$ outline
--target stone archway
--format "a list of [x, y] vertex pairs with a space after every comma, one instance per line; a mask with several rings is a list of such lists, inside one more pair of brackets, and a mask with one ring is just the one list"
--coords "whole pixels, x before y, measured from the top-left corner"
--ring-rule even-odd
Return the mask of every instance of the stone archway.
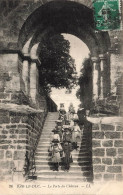
[[[22, 172], [25, 160], [26, 151], [30, 152], [36, 149], [41, 132], [45, 117], [47, 112], [47, 108], [45, 99], [39, 91], [40, 87], [38, 81], [39, 74], [38, 67], [41, 63], [38, 58], [38, 55], [40, 51], [41, 39], [44, 37], [51, 36], [58, 33], [69, 33], [78, 37], [86, 43], [91, 52], [93, 67], [93, 96], [96, 100], [101, 94], [102, 98], [106, 96], [110, 89], [105, 86], [110, 86], [110, 82], [106, 77], [106, 72], [109, 67], [107, 61], [109, 57], [107, 52], [108, 52], [110, 45], [110, 39], [107, 32], [95, 32], [94, 25], [92, 7], [92, 0], [61, 1], [57, 0], [52, 2], [48, 0], [31, 3], [31, 0], [27, 1], [29, 2], [18, 4], [17, 6], [11, 13], [7, 15], [7, 21], [2, 24], [2, 31], [1, 42], [2, 50], [0, 54], [1, 65], [0, 70], [4, 75], [4, 79], [1, 81], [3, 86], [1, 90], [2, 103], [7, 103], [3, 105], [1, 113], [4, 116], [1, 123], [3, 123], [3, 132], [2, 130], [3, 139], [1, 149], [1, 160], [2, 158], [1, 166], [8, 170], [16, 170]], [[102, 132], [94, 132], [95, 139], [103, 139], [104, 135]], [[104, 157], [104, 149], [102, 150], [97, 149], [95, 152], [96, 157], [100, 153]], [[94, 141], [93, 145], [100, 146], [99, 140]], [[114, 137], [119, 138], [120, 134], [113, 134]], [[110, 132], [107, 134], [107, 139], [112, 136]], [[100, 170], [100, 167], [95, 168], [95, 172]], [[103, 141], [103, 147], [107, 147]], [[5, 171], [3, 169], [2, 176], [3, 177]], [[54, 103], [52, 102], [53, 106], [56, 108]], [[5, 155], [8, 160], [4, 159]], [[101, 163], [100, 159], [96, 160]], [[102, 89], [98, 89], [100, 85]], [[8, 133], [8, 137], [4, 135]], [[111, 155], [107, 151], [107, 155]], [[102, 72], [99, 72], [100, 68]], [[93, 128], [99, 128], [95, 126]], [[15, 134], [12, 136], [9, 134]], [[113, 168], [109, 170], [112, 171]]]
[[[105, 81], [107, 76], [106, 71], [109, 67], [105, 61], [107, 60], [107, 53], [110, 46], [110, 40], [107, 32], [100, 32], [96, 33], [94, 27], [93, 11], [89, 8], [84, 5], [75, 2], [67, 1], [66, 2], [60, 1], [52, 1], [40, 7], [33, 12], [27, 19], [21, 28], [19, 36], [18, 43], [20, 49], [24, 47], [29, 43], [27, 52], [29, 56], [31, 51], [31, 53], [35, 53], [35, 57], [38, 58], [38, 55], [36, 56], [36, 49], [34, 50], [34, 45], [37, 44], [36, 47], [39, 54], [42, 39], [47, 36], [52, 36], [58, 33], [67, 33], [72, 34], [76, 36], [86, 43], [89, 49], [90, 50], [94, 67], [93, 68], [93, 93], [94, 99], [98, 98], [101, 95], [102, 98], [106, 96], [109, 92], [110, 88], [110, 80]], [[101, 69], [102, 72], [106, 72], [104, 74], [100, 74], [99, 71]], [[107, 87], [105, 90], [105, 82], [107, 82]], [[99, 68], [100, 65], [99, 60], [103, 65]], [[103, 56], [103, 58], [100, 57]], [[101, 85], [101, 91], [100, 87]], [[33, 47], [33, 52], [32, 51]]]

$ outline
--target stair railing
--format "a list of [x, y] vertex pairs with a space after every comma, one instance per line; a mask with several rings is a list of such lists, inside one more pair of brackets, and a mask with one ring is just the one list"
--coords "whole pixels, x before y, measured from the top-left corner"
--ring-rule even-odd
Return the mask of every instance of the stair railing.
[[24, 168], [24, 174], [23, 174], [27, 181], [29, 179], [34, 179], [34, 177], [36, 170], [35, 158], [35, 154], [34, 150], [30, 153], [30, 157], [29, 158], [28, 151], [26, 152], [25, 157], [25, 164], [23, 170]]

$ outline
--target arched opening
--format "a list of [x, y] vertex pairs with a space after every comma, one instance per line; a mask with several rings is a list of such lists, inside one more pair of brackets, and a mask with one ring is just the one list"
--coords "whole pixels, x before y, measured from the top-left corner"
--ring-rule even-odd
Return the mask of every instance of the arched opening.
[[[25, 63], [23, 63], [23, 69], [28, 66], [27, 68], [30, 72], [30, 94], [32, 101], [36, 104], [40, 102], [37, 91], [41, 91], [39, 82], [40, 78], [41, 69], [41, 49], [43, 41], [58, 35], [59, 34], [63, 34], [72, 35], [84, 42], [90, 52], [91, 61], [92, 65], [92, 95], [95, 101], [100, 95], [103, 99], [107, 94], [110, 88], [104, 88], [105, 84], [108, 80], [104, 79], [108, 76], [105, 74], [100, 74], [100, 70], [106, 73], [109, 68], [105, 62], [105, 55], [107, 56], [108, 49], [110, 44], [109, 37], [107, 32], [95, 32], [93, 14], [92, 10], [84, 5], [77, 3], [69, 1], [53, 1], [43, 5], [34, 11], [27, 19], [22, 27], [20, 31], [18, 42], [19, 48], [25, 56], [31, 57], [31, 63], [30, 67]], [[93, 181], [92, 156], [92, 149], [91, 124], [86, 122], [84, 129], [84, 135], [82, 139], [79, 152], [76, 160], [80, 167], [80, 169], [85, 177], [87, 176], [87, 181]], [[85, 160], [87, 163], [83, 161], [84, 154], [88, 155]], [[82, 48], [80, 52], [83, 52]], [[37, 97], [38, 101], [36, 102]]]
[[[88, 48], [85, 44], [85, 43], [81, 41], [81, 40], [74, 36], [69, 34], [63, 34], [64, 38], [70, 42], [70, 55], [71, 55], [74, 60], [75, 58], [76, 74], [77, 78], [79, 78], [81, 74], [81, 72], [80, 72], [82, 68], [84, 59], [89, 57], [90, 52]], [[81, 103], [80, 99], [78, 99], [76, 95], [77, 91], [79, 88], [78, 84], [77, 86], [71, 89], [71, 92], [65, 89], [60, 89], [52, 88], [51, 95], [52, 99], [55, 101], [58, 106], [58, 110], [61, 102], [64, 103], [66, 111], [68, 111], [68, 109], [71, 103], [73, 104], [76, 111], [76, 113]]]
[[85, 6], [78, 3], [72, 2], [67, 1], [67, 2], [60, 1], [58, 2], [53, 2], [47, 3], [44, 5], [40, 7], [30, 15], [22, 27], [20, 32], [19, 39], [19, 46], [21, 49], [32, 35], [33, 35], [32, 41], [31, 42], [30, 47], [34, 45], [36, 42], [40, 42], [42, 37], [46, 35], [51, 36], [52, 34], [59, 33], [67, 33], [75, 35], [88, 45], [88, 47], [91, 51], [92, 55], [97, 56], [100, 52], [103, 53], [107, 51], [108, 40], [108, 36], [107, 33], [103, 32], [95, 34], [94, 25], [93, 14], [92, 10]]
[[[39, 56], [43, 39], [54, 36], [55, 34], [59, 34], [64, 33], [71, 34], [77, 37], [81, 40], [86, 44], [90, 51], [93, 64], [93, 82], [94, 80], [93, 87], [93, 96], [95, 100], [100, 96], [102, 98], [106, 97], [110, 90], [110, 80], [106, 79], [107, 77], [106, 72], [111, 68], [107, 65], [102, 65], [102, 70], [106, 73], [102, 76], [99, 75], [100, 68], [98, 64], [97, 66], [98, 61], [102, 60], [102, 64], [105, 63], [101, 56], [107, 55], [108, 50], [110, 43], [109, 38], [107, 32], [100, 32], [96, 33], [94, 27], [93, 13], [92, 10], [84, 5], [77, 3], [68, 1], [66, 2], [61, 1], [57, 2], [53, 1], [45, 4], [34, 11], [28, 18], [25, 22], [21, 29], [18, 42], [20, 48], [24, 53], [26, 47], [26, 51], [25, 56], [27, 53], [34, 59], [39, 59]], [[109, 86], [106, 88], [104, 87], [107, 81]]]

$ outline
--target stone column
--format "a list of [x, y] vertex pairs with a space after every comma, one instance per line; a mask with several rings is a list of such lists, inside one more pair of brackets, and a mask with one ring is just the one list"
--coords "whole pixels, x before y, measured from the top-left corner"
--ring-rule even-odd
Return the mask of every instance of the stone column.
[[29, 61], [28, 60], [24, 60], [23, 63], [22, 74], [23, 82], [24, 80], [25, 90], [26, 94], [29, 95], [29, 91], [30, 87], [29, 82]]
[[92, 73], [93, 87], [93, 99], [96, 100], [98, 98], [99, 94], [99, 58], [96, 57], [92, 57], [91, 59], [93, 64], [93, 68], [92, 71], [93, 69]]
[[1, 90], [6, 91], [20, 91], [21, 89], [21, 80], [20, 76], [21, 62], [21, 58], [20, 58], [18, 53], [15, 53], [11, 51], [7, 51], [4, 53], [3, 54], [1, 50], [0, 53], [1, 51], [0, 56], [0, 82], [1, 86], [0, 87], [0, 92]]
[[101, 54], [99, 55], [100, 59], [100, 72], [101, 70], [100, 75], [100, 96], [102, 99], [106, 97], [107, 97], [107, 96], [110, 91], [110, 86], [108, 85], [110, 85], [109, 81], [110, 75], [109, 67], [108, 66], [107, 55]]
[[33, 102], [36, 103], [36, 99], [38, 84], [38, 72], [37, 65], [35, 61], [33, 61], [31, 62], [30, 71], [30, 96]]

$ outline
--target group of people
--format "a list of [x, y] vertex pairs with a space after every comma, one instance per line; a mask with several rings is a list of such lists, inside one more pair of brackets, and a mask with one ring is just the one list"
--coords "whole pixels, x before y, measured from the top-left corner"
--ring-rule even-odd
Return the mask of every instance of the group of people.
[[65, 110], [64, 112], [60, 110], [59, 113], [59, 118], [56, 122], [56, 126], [55, 127], [52, 131], [53, 133], [51, 136], [50, 141], [49, 154], [51, 157], [51, 161], [54, 166], [53, 167], [54, 172], [55, 170], [57, 171], [59, 170], [59, 166], [61, 165], [63, 166], [65, 171], [69, 171], [70, 165], [73, 161], [71, 152], [75, 149], [76, 151], [78, 148], [77, 143], [81, 138], [81, 132], [80, 128], [78, 124], [78, 119], [71, 118], [68, 121]]

